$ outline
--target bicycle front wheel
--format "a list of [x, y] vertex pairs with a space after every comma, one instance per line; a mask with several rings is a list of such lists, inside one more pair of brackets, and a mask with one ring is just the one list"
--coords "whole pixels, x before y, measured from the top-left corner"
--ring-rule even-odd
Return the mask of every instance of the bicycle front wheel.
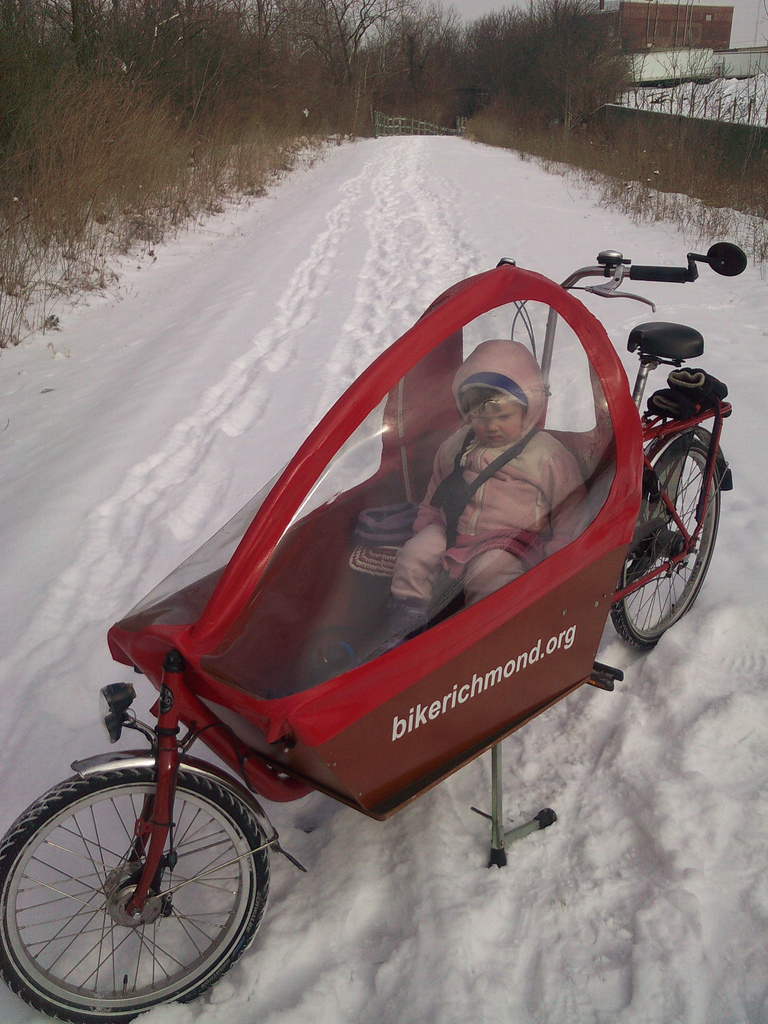
[[139, 919], [125, 912], [143, 863], [134, 834], [134, 825], [154, 791], [152, 770], [125, 768], [66, 781], [46, 793], [19, 818], [0, 845], [1, 910], [0, 973], [13, 990], [33, 1006], [52, 1016], [84, 1024], [122, 1024], [155, 1004], [171, 1000], [189, 1001], [205, 990], [230, 968], [253, 939], [266, 906], [269, 877], [268, 851], [258, 823], [245, 803], [223, 783], [180, 770], [174, 808], [173, 845], [155, 892], [151, 889]]
[[[716, 470], [709, 487], [707, 509], [697, 543], [685, 557], [640, 588], [613, 605], [611, 613], [614, 626], [625, 641], [638, 649], [651, 649], [657, 644], [663, 633], [689, 610], [701, 587], [713, 553], [720, 516], [720, 474]], [[651, 462], [660, 486], [667, 493], [686, 532], [692, 536], [697, 524], [697, 510], [705, 483], [709, 436], [706, 431], [700, 429], [682, 435], [663, 448]], [[638, 521], [637, 540], [629, 550], [619, 583], [620, 590], [666, 564], [685, 550], [685, 538], [673, 516], [658, 496], [651, 495], [643, 500]]]

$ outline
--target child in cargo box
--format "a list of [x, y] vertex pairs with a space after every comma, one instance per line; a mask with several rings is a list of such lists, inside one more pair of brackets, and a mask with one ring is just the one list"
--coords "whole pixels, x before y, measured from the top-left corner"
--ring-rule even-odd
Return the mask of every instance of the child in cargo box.
[[467, 604], [475, 603], [521, 575], [530, 567], [569, 543], [580, 531], [578, 507], [586, 492], [575, 457], [554, 437], [541, 429], [547, 401], [539, 367], [533, 356], [521, 343], [492, 339], [479, 345], [466, 359], [454, 378], [453, 394], [466, 424], [442, 444], [435, 458], [432, 477], [416, 518], [413, 537], [399, 550], [391, 587], [389, 632], [394, 639], [404, 637], [427, 624], [436, 586], [443, 570], [463, 587]]

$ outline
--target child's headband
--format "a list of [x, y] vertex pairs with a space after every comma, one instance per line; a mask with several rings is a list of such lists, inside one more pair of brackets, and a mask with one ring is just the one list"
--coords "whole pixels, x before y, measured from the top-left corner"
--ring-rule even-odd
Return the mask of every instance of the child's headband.
[[463, 381], [459, 389], [460, 397], [464, 391], [472, 387], [489, 387], [507, 394], [519, 401], [526, 409], [528, 405], [528, 399], [521, 387], [513, 380], [501, 374], [492, 372], [482, 372], [470, 376]]

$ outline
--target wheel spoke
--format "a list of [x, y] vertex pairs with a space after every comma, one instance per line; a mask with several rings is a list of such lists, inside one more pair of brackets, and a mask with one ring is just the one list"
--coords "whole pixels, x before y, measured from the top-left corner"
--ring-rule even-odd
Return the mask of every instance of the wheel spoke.
[[[97, 868], [90, 851], [91, 846], [98, 845], [95, 840], [91, 840], [81, 834], [83, 833], [62, 826], [59, 830], [73, 837], [81, 839], [85, 848], [86, 853], [80, 853], [67, 847], [60, 847], [65, 852], [70, 853], [73, 857], [89, 860]], [[120, 854], [111, 850], [106, 850], [117, 864], [126, 859], [127, 854]], [[49, 842], [48, 845], [54, 846], [59, 845]], [[101, 867], [107, 867], [103, 863]]]
[[[111, 949], [104, 958], [97, 956], [97, 963], [87, 976], [77, 983], [79, 988], [86, 988], [94, 975], [98, 976], [101, 966], [110, 958], [114, 964], [115, 954], [130, 938], [136, 934], [133, 929], [126, 929], [125, 934], [115, 946], [114, 941], [115, 929], [110, 926], [109, 931], [111, 939]], [[86, 953], [82, 955], [79, 961], [61, 978], [66, 982], [84, 962], [90, 957], [94, 950], [103, 948], [103, 939], [100, 939], [89, 948]]]
[[[102, 885], [93, 885], [87, 881], [95, 875], [74, 875], [55, 864], [45, 861], [36, 855], [30, 859], [30, 863], [35, 863], [40, 867], [46, 868], [60, 876], [61, 876], [60, 882], [62, 885], [64, 881], [71, 881], [79, 884], [93, 892], [101, 891]], [[96, 880], [101, 884], [101, 876], [97, 873], [95, 873]]]
[[[103, 923], [96, 927], [90, 928], [78, 928], [77, 932], [71, 934], [63, 934], [57, 933], [44, 940], [34, 941], [27, 942], [27, 948], [31, 950], [40, 947], [38, 955], [56, 939], [60, 940], [65, 939], [98, 933], [102, 935], [103, 929]], [[71, 923], [73, 919], [67, 919], [67, 923]], [[94, 913], [93, 917], [97, 916]]]
[[[66, 952], [72, 945], [76, 941], [84, 935], [89, 934], [92, 930], [87, 927], [78, 929], [70, 935], [64, 935], [62, 934], [66, 925], [74, 922], [75, 918], [70, 918], [59, 930], [43, 942], [39, 942], [30, 944], [30, 948], [35, 945], [40, 947], [36, 954], [39, 958], [54, 942], [70, 939], [69, 943], [61, 952]], [[91, 916], [86, 924], [90, 924], [100, 911], [95, 911]], [[103, 929], [103, 922], [98, 931], [101, 933]]]
[[197, 847], [181, 848], [180, 844], [176, 844], [175, 847], [178, 854], [179, 860], [185, 857], [196, 855], [221, 847], [227, 847], [228, 841], [225, 837], [214, 842], [211, 842]]
[[[196, 941], [190, 929], [187, 925], [187, 920], [181, 915], [175, 915], [177, 921], [188, 937], [190, 941], [197, 949], [199, 954], [203, 951]], [[208, 942], [210, 942], [211, 938], [200, 926], [195, 925]], [[190, 919], [189, 924], [195, 924]]]
[[[84, 900], [73, 894], [67, 893], [53, 885], [45, 882], [43, 880], [34, 878], [34, 876], [29, 876], [30, 880], [35, 882], [40, 886], [55, 892], [65, 899], [74, 901], [90, 909], [99, 910], [94, 905]], [[23, 911], [27, 908], [20, 908]]]
[[[238, 876], [234, 876], [230, 879], [220, 879], [218, 885], [203, 874], [198, 874], [188, 878], [175, 880], [170, 888], [164, 890], [163, 895], [169, 895], [175, 893], [190, 884], [196, 884], [206, 889], [222, 893], [233, 894], [237, 888]], [[231, 882], [228, 886], [227, 882]]]

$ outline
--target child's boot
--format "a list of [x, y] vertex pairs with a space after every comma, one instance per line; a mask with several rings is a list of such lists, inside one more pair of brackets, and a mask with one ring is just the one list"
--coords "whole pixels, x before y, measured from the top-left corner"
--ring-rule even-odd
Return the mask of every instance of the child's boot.
[[389, 616], [389, 630], [391, 638], [398, 643], [426, 626], [428, 620], [427, 609], [427, 602], [418, 599], [402, 600], [390, 597], [388, 604]]

